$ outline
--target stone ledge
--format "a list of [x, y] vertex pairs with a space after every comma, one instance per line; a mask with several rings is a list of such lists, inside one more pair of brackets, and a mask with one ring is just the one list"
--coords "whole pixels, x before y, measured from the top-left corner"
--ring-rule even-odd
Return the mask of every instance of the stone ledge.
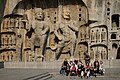
[[3, 67], [8, 68], [32, 68], [45, 69], [60, 69], [60, 68], [62, 64], [62, 62], [5, 62], [4, 64], [5, 66]]
[[[45, 61], [43, 62], [4, 62], [4, 68], [32, 68], [45, 69], [60, 69], [61, 65], [62, 65], [62, 61]], [[104, 64], [104, 68], [120, 68], [120, 60], [103, 60]], [[93, 62], [92, 60], [91, 62]]]

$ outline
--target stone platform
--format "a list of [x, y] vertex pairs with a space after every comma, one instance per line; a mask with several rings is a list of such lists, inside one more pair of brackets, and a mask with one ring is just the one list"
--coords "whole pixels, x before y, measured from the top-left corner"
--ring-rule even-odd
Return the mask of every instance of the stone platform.
[[[45, 61], [43, 62], [4, 62], [4, 68], [32, 68], [45, 69], [60, 69], [61, 65], [62, 65], [62, 61], [47, 61], [49, 62]], [[104, 68], [120, 68], [120, 60], [103, 60], [104, 64]], [[92, 60], [91, 62], [93, 62]]]

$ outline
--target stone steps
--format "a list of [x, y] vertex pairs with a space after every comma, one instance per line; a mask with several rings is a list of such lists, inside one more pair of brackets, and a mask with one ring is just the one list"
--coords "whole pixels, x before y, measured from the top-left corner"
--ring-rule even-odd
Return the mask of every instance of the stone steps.
[[22, 80], [47, 80], [53, 77], [52, 76], [49, 72], [45, 72], [47, 73], [42, 73], [42, 74], [29, 77], [25, 79]]

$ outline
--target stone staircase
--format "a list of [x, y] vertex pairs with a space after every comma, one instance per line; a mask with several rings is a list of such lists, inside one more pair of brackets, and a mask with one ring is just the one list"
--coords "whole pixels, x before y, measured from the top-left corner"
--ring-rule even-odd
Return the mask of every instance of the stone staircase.
[[52, 74], [51, 74], [48, 72], [44, 73], [42, 73], [42, 74], [29, 77], [25, 79], [22, 80], [50, 80], [48, 79], [52, 78]]

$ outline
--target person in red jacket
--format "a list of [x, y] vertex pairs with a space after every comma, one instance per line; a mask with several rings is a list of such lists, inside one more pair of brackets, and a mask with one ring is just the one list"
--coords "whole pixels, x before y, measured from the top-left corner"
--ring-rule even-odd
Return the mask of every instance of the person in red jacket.
[[70, 76], [76, 76], [77, 75], [76, 72], [77, 71], [76, 68], [75, 63], [72, 63], [72, 66], [70, 68]]

